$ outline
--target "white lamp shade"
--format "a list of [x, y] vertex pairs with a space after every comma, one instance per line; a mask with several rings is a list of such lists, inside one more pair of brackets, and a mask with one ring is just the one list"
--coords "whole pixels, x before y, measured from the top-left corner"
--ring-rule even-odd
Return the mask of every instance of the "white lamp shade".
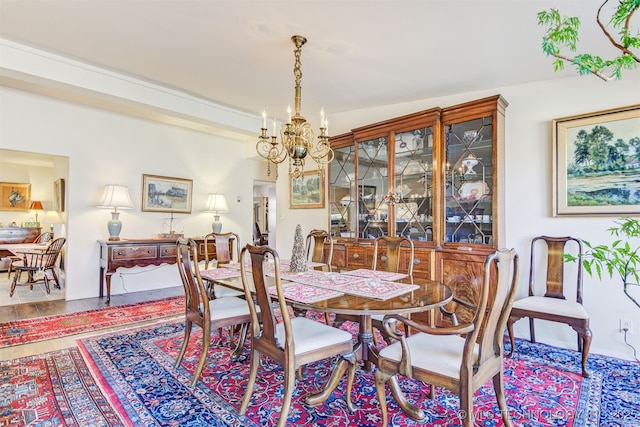
[[130, 198], [127, 186], [117, 185], [106, 185], [104, 191], [101, 201], [97, 207], [102, 208], [112, 208], [129, 209], [134, 208]]
[[210, 194], [207, 202], [207, 206], [206, 211], [215, 212], [215, 213], [228, 212], [229, 210], [225, 195], [221, 194], [214, 193]]
[[59, 215], [56, 211], [47, 211], [42, 219], [42, 222], [46, 224], [58, 224], [62, 223], [62, 220]]

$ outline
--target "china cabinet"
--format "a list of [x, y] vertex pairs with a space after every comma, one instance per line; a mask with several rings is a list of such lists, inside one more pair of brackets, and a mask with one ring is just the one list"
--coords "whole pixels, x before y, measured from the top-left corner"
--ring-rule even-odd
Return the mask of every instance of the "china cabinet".
[[371, 267], [372, 240], [379, 235], [405, 236], [413, 241], [416, 249], [414, 279], [431, 279], [440, 280], [464, 293], [463, 287], [471, 283], [481, 283], [482, 262], [487, 254], [504, 244], [503, 221], [503, 181], [504, 122], [507, 103], [501, 95], [443, 108], [435, 108], [357, 128], [348, 133], [330, 138], [335, 157], [329, 172], [329, 193], [330, 223], [334, 242], [334, 265], [346, 269]]

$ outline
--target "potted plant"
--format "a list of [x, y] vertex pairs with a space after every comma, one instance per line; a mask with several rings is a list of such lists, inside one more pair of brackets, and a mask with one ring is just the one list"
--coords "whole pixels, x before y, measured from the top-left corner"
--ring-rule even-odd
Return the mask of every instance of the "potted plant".
[[[613, 222], [616, 224], [607, 230], [616, 238], [610, 245], [592, 245], [589, 241], [582, 240], [587, 249], [583, 256], [583, 265], [587, 273], [591, 276], [597, 275], [600, 280], [604, 271], [613, 279], [614, 274], [618, 275], [622, 281], [624, 294], [640, 309], [640, 303], [630, 292], [631, 286], [640, 286], [640, 274], [638, 268], [640, 264], [640, 219], [625, 217]], [[565, 261], [576, 261], [577, 257], [567, 254], [563, 254]]]

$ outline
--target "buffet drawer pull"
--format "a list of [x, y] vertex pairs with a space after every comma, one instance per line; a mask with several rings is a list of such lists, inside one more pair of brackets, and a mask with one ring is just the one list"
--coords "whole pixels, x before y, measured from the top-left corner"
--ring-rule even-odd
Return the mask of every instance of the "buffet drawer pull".
[[358, 259], [359, 258], [359, 254], [358, 253], [354, 253], [353, 256], [354, 259]]

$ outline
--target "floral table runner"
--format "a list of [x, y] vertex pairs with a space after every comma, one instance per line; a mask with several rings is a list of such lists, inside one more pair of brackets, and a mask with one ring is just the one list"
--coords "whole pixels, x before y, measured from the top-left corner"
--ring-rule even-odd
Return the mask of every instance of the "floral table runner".
[[203, 279], [209, 280], [213, 281], [218, 280], [240, 277], [240, 273], [239, 269], [225, 268], [214, 268], [212, 269], [200, 270], [200, 274]]
[[408, 277], [408, 274], [391, 272], [374, 270], [366, 269], [355, 269], [357, 270], [345, 271], [343, 274], [366, 278], [375, 278], [386, 281], [396, 281]]
[[[287, 299], [307, 304], [310, 304], [319, 301], [336, 297], [343, 296], [342, 292], [337, 291], [325, 288], [318, 287], [295, 282], [291, 282], [282, 285], [284, 297]], [[273, 295], [278, 295], [275, 286], [269, 287], [269, 292]]]

